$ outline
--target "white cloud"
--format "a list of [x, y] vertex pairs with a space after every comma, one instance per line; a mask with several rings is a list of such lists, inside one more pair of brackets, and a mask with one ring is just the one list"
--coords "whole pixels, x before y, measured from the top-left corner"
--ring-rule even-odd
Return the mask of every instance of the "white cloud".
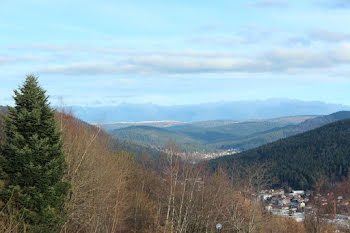
[[283, 48], [281, 49], [276, 49], [266, 54], [265, 57], [273, 63], [275, 67], [279, 67], [283, 70], [287, 70], [289, 68], [313, 68], [329, 66], [333, 65], [333, 62], [328, 53], [329, 52], [316, 52], [310, 49], [298, 49], [294, 48], [292, 49], [288, 48], [288, 49]]
[[309, 35], [312, 39], [317, 40], [329, 42], [338, 42], [348, 40], [350, 40], [350, 33], [339, 32], [324, 30], [318, 29], [310, 32]]
[[350, 63], [350, 57], [348, 52], [350, 48], [349, 44], [344, 44], [331, 51], [314, 51], [311, 49], [296, 49], [284, 48], [274, 49], [258, 56], [237, 56], [224, 54], [224, 56], [195, 56], [191, 53], [174, 53], [144, 54], [137, 56], [130, 56], [122, 57], [110, 62], [84, 62], [61, 65], [51, 65], [39, 71], [39, 73], [50, 73], [71, 75], [128, 74], [179, 74], [202, 73], [236, 72], [249, 73], [284, 72], [295, 70], [322, 69], [329, 67], [333, 67], [339, 64], [346, 64]]
[[334, 56], [337, 61], [343, 63], [350, 63], [350, 43], [342, 43], [342, 44], [336, 47], [333, 52], [334, 52]]
[[278, 47], [275, 48], [255, 50], [254, 53], [246, 52], [234, 53], [223, 50], [180, 50], [158, 51], [142, 51], [114, 48], [61, 46], [46, 45], [29, 47], [34, 51], [37, 50], [50, 54], [56, 51], [69, 51], [70, 55], [69, 59], [59, 58], [58, 61], [48, 61], [46, 57], [20, 56], [14, 56], [0, 57], [0, 65], [5, 64], [16, 63], [19, 61], [38, 62], [34, 68], [34, 72], [39, 73], [70, 75], [114, 75], [127, 74], [136, 75], [183, 74], [206, 73], [210, 74], [217, 73], [276, 73], [302, 71], [320, 72], [326, 68], [334, 68], [340, 65], [350, 65], [350, 43], [333, 44], [332, 48], [328, 49], [323, 49], [310, 46], [302, 48]]
[[15, 56], [0, 56], [0, 65], [8, 64], [12, 64], [20, 62], [46, 62], [50, 60], [50, 58], [42, 56], [24, 55], [17, 55]]

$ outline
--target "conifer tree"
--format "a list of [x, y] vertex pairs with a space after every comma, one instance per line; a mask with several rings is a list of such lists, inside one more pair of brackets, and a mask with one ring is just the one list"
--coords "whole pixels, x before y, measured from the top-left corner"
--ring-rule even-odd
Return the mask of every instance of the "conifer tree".
[[14, 91], [15, 108], [9, 107], [9, 113], [5, 120], [4, 128], [5, 136], [5, 141], [1, 149], [2, 153], [2, 158], [1, 165], [5, 176], [5, 186], [1, 193], [1, 196], [4, 202], [8, 202], [10, 206], [16, 210], [22, 231], [39, 233], [59, 232], [60, 226], [64, 221], [64, 202], [69, 189], [69, 184], [64, 178], [66, 166], [61, 138], [61, 132], [56, 128], [55, 111], [51, 109], [45, 92], [39, 85], [36, 77], [29, 75], [26, 79], [23, 86]]

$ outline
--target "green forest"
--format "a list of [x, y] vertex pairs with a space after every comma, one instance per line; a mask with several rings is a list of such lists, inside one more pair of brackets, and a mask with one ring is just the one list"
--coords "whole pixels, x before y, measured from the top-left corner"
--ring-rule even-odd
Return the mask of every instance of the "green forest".
[[267, 163], [271, 164], [270, 171], [277, 179], [274, 185], [279, 186], [291, 187], [295, 189], [311, 189], [321, 177], [328, 177], [332, 182], [339, 181], [343, 178], [348, 176], [350, 161], [350, 120], [341, 120], [316, 129], [284, 139], [235, 155], [223, 157], [212, 161], [211, 164], [214, 168], [222, 164], [227, 167], [237, 162], [248, 163]]
[[234, 149], [241, 151], [249, 150], [274, 141], [311, 130], [317, 128], [335, 121], [350, 118], [350, 111], [344, 111], [324, 116], [305, 116], [289, 117], [277, 119], [255, 120], [243, 122], [216, 121], [210, 122], [197, 122], [168, 127], [134, 126], [111, 130], [106, 130], [112, 135], [121, 139], [131, 140], [141, 144], [159, 147], [164, 147], [170, 139], [174, 140], [177, 144], [181, 146], [182, 150], [188, 152], [193, 152], [197, 151], [212, 152], [223, 150]]

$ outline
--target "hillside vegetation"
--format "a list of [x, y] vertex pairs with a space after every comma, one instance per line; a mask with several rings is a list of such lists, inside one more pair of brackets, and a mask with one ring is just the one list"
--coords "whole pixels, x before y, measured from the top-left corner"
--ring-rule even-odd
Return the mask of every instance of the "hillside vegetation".
[[336, 121], [350, 118], [350, 111], [341, 111], [329, 115], [308, 119], [298, 124], [294, 125], [290, 125], [283, 127], [278, 127], [264, 132], [260, 132], [246, 137], [239, 138], [234, 140], [230, 140], [217, 143], [216, 142], [216, 146], [221, 149], [225, 149], [236, 148], [242, 151], [248, 150], [269, 143], [276, 141], [279, 139], [285, 138], [291, 136], [311, 130], [322, 126]]
[[313, 117], [308, 116], [306, 117], [292, 117], [287, 120], [283, 118], [277, 119], [239, 122], [227, 121], [210, 121], [179, 124], [175, 126], [167, 127], [134, 126], [107, 131], [112, 135], [118, 138], [130, 140], [141, 143], [145, 145], [150, 145], [160, 147], [164, 147], [170, 139], [174, 140], [185, 151], [193, 152], [194, 151], [200, 151], [213, 152], [222, 149], [233, 149], [231, 148], [241, 149], [237, 147], [229, 146], [230, 148], [224, 148], [224, 145], [230, 144], [234, 141], [257, 134], [258, 133], [293, 124], [300, 123], [304, 119], [309, 119]]
[[335, 113], [330, 115], [317, 117], [313, 116], [303, 116], [279, 118], [275, 119], [246, 121], [242, 122], [222, 121], [211, 121], [190, 123], [168, 127], [133, 126], [109, 131], [112, 135], [122, 139], [126, 139], [146, 145], [162, 147], [171, 139], [172, 139], [183, 148], [184, 151], [200, 151], [213, 152], [219, 150], [223, 150], [236, 149], [242, 151], [248, 150], [277, 140], [308, 131], [335, 121], [350, 118], [350, 112], [345, 111]]
[[276, 179], [273, 185], [280, 186], [289, 186], [295, 189], [301, 188], [302, 189], [312, 188], [320, 177], [326, 177], [333, 181], [338, 181], [349, 174], [350, 160], [350, 119], [338, 121], [319, 128], [265, 145], [252, 150], [243, 152], [237, 155], [227, 156], [211, 161], [211, 166], [215, 169], [219, 166], [223, 166], [229, 169], [239, 163], [266, 163], [271, 164], [270, 171]]
[[[99, 128], [77, 119], [71, 114], [56, 112], [56, 124], [52, 126], [62, 133], [62, 142], [64, 157], [67, 167], [64, 173], [64, 177], [70, 184], [71, 190], [64, 198], [64, 206], [65, 214], [59, 216], [63, 219], [52, 228], [46, 221], [40, 224], [29, 222], [34, 227], [40, 227], [44, 226], [52, 232], [88, 233], [95, 232], [124, 233], [128, 232], [163, 233], [217, 233], [216, 226], [220, 222], [223, 227], [220, 232], [226, 233], [233, 232], [268, 233], [272, 232], [287, 233], [293, 232], [306, 233], [309, 225], [273, 216], [265, 212], [262, 205], [256, 202], [255, 193], [266, 185], [261, 180], [261, 175], [265, 174], [264, 165], [259, 165], [245, 169], [241, 174], [238, 170], [230, 176], [220, 170], [210, 174], [206, 165], [185, 163], [178, 155], [179, 149], [177, 145], [170, 142], [166, 148], [167, 153], [159, 155], [158, 160], [151, 160], [146, 156], [138, 155], [140, 159], [137, 164], [134, 154], [121, 150], [127, 146], [135, 150], [135, 144], [123, 145]], [[9, 233], [16, 233], [23, 232], [34, 233], [46, 231], [33, 231], [27, 227], [26, 221], [20, 213], [21, 209], [19, 204], [30, 204], [34, 201], [30, 196], [26, 196], [21, 199], [13, 198], [7, 200], [0, 194], [0, 232]], [[3, 155], [12, 155], [3, 150], [10, 135], [6, 134], [7, 138], [0, 140], [0, 160], [3, 167]], [[32, 209], [32, 213], [40, 217], [52, 215], [49, 208], [43, 212], [40, 207]], [[1, 194], [8, 183], [8, 176], [1, 176], [0, 189]], [[40, 187], [43, 176], [33, 178], [33, 187]], [[25, 149], [18, 152], [25, 159], [33, 155]], [[25, 164], [35, 172], [37, 162]], [[34, 149], [41, 145], [49, 149], [42, 142], [31, 145]], [[24, 183], [19, 185], [26, 191], [31, 192]], [[17, 167], [19, 175], [23, 176], [21, 167]], [[0, 168], [1, 175], [9, 169]], [[45, 160], [45, 155], [40, 155], [39, 161]], [[327, 225], [322, 232], [329, 232]], [[43, 190], [52, 193], [50, 189]], [[37, 129], [41, 129], [40, 123]]]
[[[215, 232], [215, 225], [219, 222], [223, 223], [224, 228], [222, 232], [231, 232], [239, 227], [243, 232], [262, 233], [274, 232], [289, 233], [286, 226], [292, 226], [301, 233], [306, 233], [303, 224], [276, 217], [266, 217], [261, 206], [248, 198], [249, 190], [248, 182], [232, 183], [224, 173], [219, 172], [213, 175], [208, 174], [205, 168], [183, 163], [180, 158], [176, 156], [176, 145], [168, 145], [169, 153], [154, 165], [148, 161], [142, 161], [143, 166], [135, 163], [134, 156], [128, 152], [111, 150], [114, 143], [109, 135], [97, 128], [86, 124], [68, 114], [61, 113], [57, 115], [57, 127], [63, 131], [63, 142], [65, 155], [68, 166], [67, 177], [70, 181], [72, 190], [67, 198], [65, 206], [67, 213], [67, 218], [61, 228], [61, 232], [82, 233], [99, 232], [122, 233], [130, 232], [161, 233], [175, 233], [186, 232], [190, 233], [209, 232]], [[5, 207], [1, 205], [0, 220], [0, 231], [6, 233], [18, 233], [18, 219], [7, 212]], [[248, 191], [245, 195], [240, 194], [240, 189]], [[228, 217], [235, 215], [235, 219]], [[149, 169], [156, 166], [158, 169]]]
[[132, 126], [126, 128], [120, 129], [112, 132], [113, 135], [119, 138], [132, 140], [146, 144], [157, 146], [165, 146], [171, 138], [178, 144], [184, 145], [187, 144], [198, 144], [202, 142], [184, 134], [170, 131], [166, 129], [148, 126]]

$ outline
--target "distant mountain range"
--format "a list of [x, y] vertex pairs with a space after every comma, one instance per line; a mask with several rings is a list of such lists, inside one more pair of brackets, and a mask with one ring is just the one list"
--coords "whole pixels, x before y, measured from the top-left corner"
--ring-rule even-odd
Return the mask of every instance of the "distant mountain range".
[[162, 106], [151, 104], [121, 104], [117, 106], [86, 107], [80, 106], [66, 107], [71, 110], [78, 118], [91, 123], [109, 123], [124, 122], [153, 121], [177, 121], [188, 122], [214, 120], [239, 120], [263, 118], [265, 119], [272, 118], [276, 118], [286, 116], [309, 115], [324, 115], [343, 110], [350, 110], [350, 106], [331, 104], [315, 101], [304, 101], [284, 99], [271, 99], [263, 101], [245, 101], [225, 102], [190, 105]]
[[302, 116], [279, 118], [264, 120], [253, 120], [236, 122], [232, 121], [213, 121], [199, 122], [178, 124], [168, 127], [159, 127], [136, 125], [123, 128], [114, 129], [113, 127], [106, 130], [112, 135], [119, 138], [130, 140], [147, 145], [163, 147], [171, 138], [184, 149], [182, 150], [191, 152], [198, 151], [214, 152], [220, 150], [236, 149], [242, 151], [250, 149], [287, 137], [308, 131], [335, 121], [350, 118], [350, 111], [343, 111], [324, 116]]
[[[250, 150], [234, 155], [222, 157], [210, 161], [210, 165], [214, 170], [219, 167], [229, 169], [234, 168], [234, 164], [244, 164], [269, 163], [271, 166], [269, 170], [275, 179], [274, 185], [279, 187], [283, 186], [287, 187], [289, 186], [295, 189], [309, 189], [313, 187], [320, 177], [324, 176], [329, 178], [332, 181], [338, 181], [349, 175], [350, 163], [350, 119], [337, 121], [316, 129], [284, 139]], [[333, 117], [343, 117], [348, 116], [349, 112], [345, 113], [344, 112], [317, 119], [320, 122], [324, 123], [328, 120], [333, 120]], [[314, 127], [315, 119], [310, 120], [312, 121], [301, 123], [304, 125]]]

